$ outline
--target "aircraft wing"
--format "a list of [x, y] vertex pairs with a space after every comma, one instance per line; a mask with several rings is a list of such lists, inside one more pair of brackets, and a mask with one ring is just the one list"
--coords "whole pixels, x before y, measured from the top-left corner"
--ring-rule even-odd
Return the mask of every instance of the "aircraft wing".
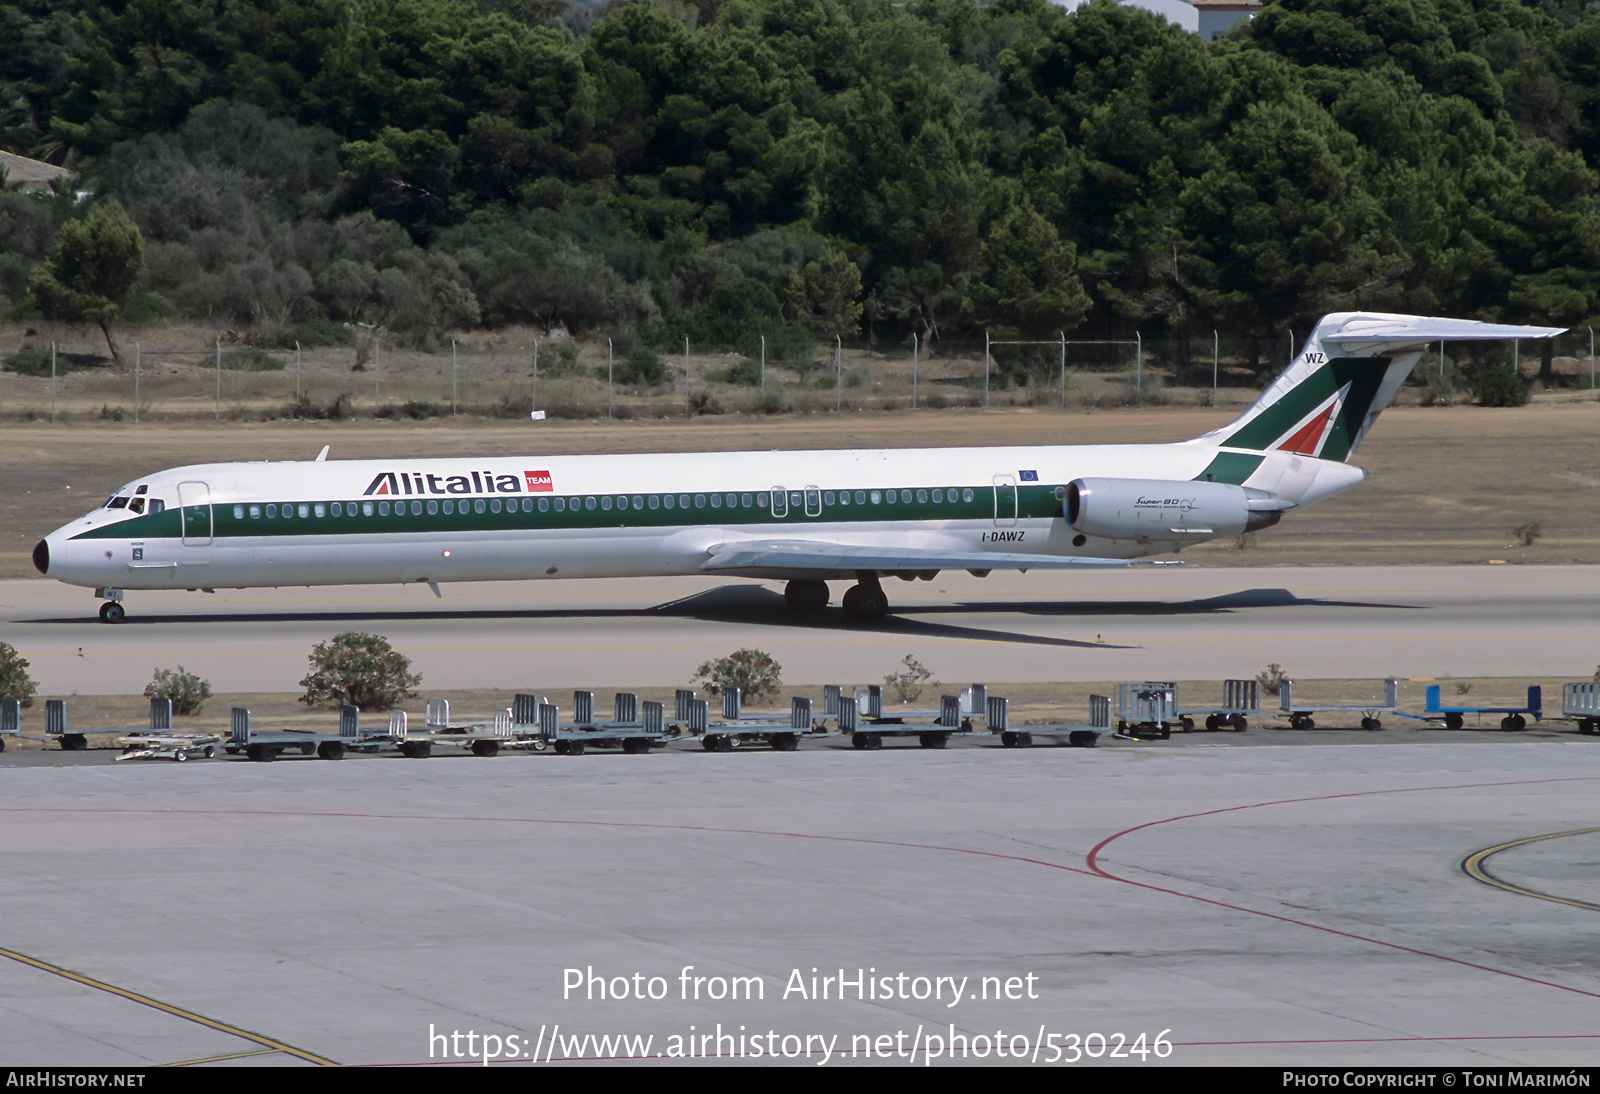
[[1133, 565], [1136, 560], [1081, 558], [1015, 553], [969, 552], [923, 547], [877, 547], [804, 540], [743, 541], [711, 547], [712, 555], [700, 568], [712, 572], [741, 571], [775, 572], [786, 571], [850, 574], [863, 570], [884, 571], [924, 571], [946, 569], [989, 570], [996, 569], [1052, 569], [1122, 567]]

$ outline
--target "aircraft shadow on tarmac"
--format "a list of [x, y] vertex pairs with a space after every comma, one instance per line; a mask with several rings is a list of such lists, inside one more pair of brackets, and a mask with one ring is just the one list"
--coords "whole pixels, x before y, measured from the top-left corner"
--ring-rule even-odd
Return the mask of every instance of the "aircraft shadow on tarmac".
[[[930, 620], [926, 617], [964, 616], [975, 613], [1051, 617], [1141, 616], [1162, 617], [1217, 614], [1264, 609], [1325, 608], [1366, 608], [1378, 610], [1419, 610], [1421, 606], [1299, 598], [1287, 589], [1253, 589], [1188, 601], [1127, 600], [1117, 601], [1028, 600], [969, 602], [903, 608], [907, 615], [891, 615], [869, 624], [847, 623], [840, 608], [832, 607], [810, 616], [790, 613], [781, 594], [761, 585], [722, 585], [678, 600], [641, 608], [522, 608], [452, 611], [443, 606], [422, 610], [342, 612], [245, 612], [178, 614], [130, 614], [120, 628], [172, 624], [329, 623], [342, 625], [435, 620], [535, 622], [670, 617], [826, 631], [849, 629], [910, 636], [972, 639], [1074, 648], [1129, 648], [1113, 643], [1061, 638]], [[17, 621], [38, 624], [85, 624], [91, 620], [79, 616]]]

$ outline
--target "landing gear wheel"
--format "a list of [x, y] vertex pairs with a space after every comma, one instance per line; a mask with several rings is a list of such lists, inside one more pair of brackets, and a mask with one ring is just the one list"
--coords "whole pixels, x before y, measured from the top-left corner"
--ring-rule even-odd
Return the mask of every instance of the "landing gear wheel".
[[99, 611], [99, 617], [102, 622], [110, 624], [115, 624], [123, 622], [125, 618], [125, 611], [121, 604], [115, 601], [108, 601], [103, 603]]
[[796, 579], [787, 583], [784, 594], [787, 605], [793, 611], [804, 613], [816, 613], [826, 607], [830, 599], [830, 593], [826, 582], [819, 580]]
[[860, 622], [873, 622], [887, 615], [888, 608], [887, 597], [875, 582], [871, 585], [857, 584], [845, 593], [842, 603], [846, 615], [853, 620]]

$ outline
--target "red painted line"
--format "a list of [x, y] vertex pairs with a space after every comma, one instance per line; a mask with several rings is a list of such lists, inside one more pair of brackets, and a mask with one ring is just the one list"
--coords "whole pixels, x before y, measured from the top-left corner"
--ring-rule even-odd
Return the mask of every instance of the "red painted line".
[[1197, 818], [1266, 807], [1375, 796], [1511, 786], [1522, 786], [1577, 781], [1598, 781], [1592, 776], [1402, 788], [1387, 790], [1365, 791], [1258, 802], [1175, 816], [1134, 826], [1107, 837], [1090, 850], [1085, 861], [1089, 871], [1107, 879], [1228, 910], [1302, 927], [1324, 933], [1584, 996], [1600, 999], [1600, 993], [1487, 966], [1289, 917], [1182, 892], [1112, 874], [1098, 864], [1100, 855], [1114, 841], [1145, 829]]

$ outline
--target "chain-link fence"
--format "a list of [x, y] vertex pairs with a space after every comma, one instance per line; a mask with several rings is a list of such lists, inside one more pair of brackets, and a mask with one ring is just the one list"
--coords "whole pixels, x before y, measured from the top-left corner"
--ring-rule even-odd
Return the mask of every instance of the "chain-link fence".
[[[730, 413], [798, 413], [1026, 405], [1048, 407], [1183, 403], [1248, 403], [1300, 348], [1287, 333], [1280, 339], [1209, 337], [1165, 339], [1019, 341], [1006, 340], [798, 343], [782, 344], [649, 346], [634, 340], [573, 341], [488, 334], [426, 347], [402, 347], [376, 337], [337, 347], [262, 349], [238, 340], [196, 345], [200, 338], [146, 333], [124, 342], [121, 366], [82, 332], [45, 331], [0, 342], [8, 369], [0, 374], [0, 414], [10, 418], [227, 419], [371, 417], [421, 419], [462, 414], [501, 417], [650, 417]], [[1592, 394], [1596, 377], [1588, 328], [1552, 340], [1548, 357], [1541, 342], [1430, 347], [1413, 373], [1412, 385], [1435, 395], [1462, 390], [1466, 373], [1485, 367], [1511, 368], [1549, 388]]]

